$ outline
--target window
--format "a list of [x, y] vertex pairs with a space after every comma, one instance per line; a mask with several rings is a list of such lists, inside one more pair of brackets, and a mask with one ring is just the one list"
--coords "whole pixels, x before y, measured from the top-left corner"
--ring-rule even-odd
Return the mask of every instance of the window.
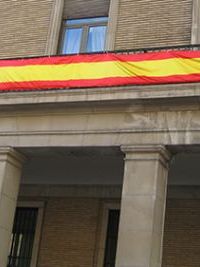
[[8, 263], [7, 267], [36, 267], [38, 251], [39, 246], [40, 236], [42, 221], [44, 204], [41, 202], [20, 202], [18, 207], [16, 209], [15, 216], [12, 233], [10, 245], [10, 252], [8, 258]]
[[106, 243], [104, 259], [104, 267], [115, 267], [115, 262], [117, 245], [118, 231], [119, 219], [120, 211], [118, 210], [109, 210], [108, 222], [107, 231]]
[[107, 26], [108, 18], [106, 17], [99, 17], [97, 18], [91, 18], [77, 19], [65, 20], [64, 23], [64, 27], [62, 40], [62, 44], [61, 53], [64, 54], [73, 54], [83, 52], [95, 52], [104, 51], [105, 47], [105, 42]]
[[9, 258], [8, 261], [8, 267], [19, 267], [24, 266], [29, 267], [30, 265], [31, 260], [32, 250], [34, 239], [37, 216], [38, 209], [34, 208], [17, 208], [16, 211], [14, 224], [13, 229], [11, 245]]

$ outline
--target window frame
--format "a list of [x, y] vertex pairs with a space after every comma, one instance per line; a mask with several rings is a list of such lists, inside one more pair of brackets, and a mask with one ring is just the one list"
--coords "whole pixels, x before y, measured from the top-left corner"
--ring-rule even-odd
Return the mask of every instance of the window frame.
[[[62, 25], [62, 32], [61, 39], [60, 43], [59, 54], [66, 55], [70, 55], [66, 53], [62, 53], [65, 37], [65, 33], [67, 29], [82, 29], [82, 33], [80, 47], [80, 51], [77, 53], [74, 54], [87, 53], [95, 53], [93, 52], [87, 52], [87, 45], [89, 33], [89, 29], [92, 27], [106, 26], [106, 31], [104, 43], [104, 49], [98, 52], [102, 52], [106, 51], [106, 40], [108, 28], [108, 23], [109, 19], [108, 15], [107, 17], [103, 16], [104, 17], [100, 17], [86, 18], [88, 17], [73, 19], [64, 19]], [[85, 22], [76, 24], [77, 23], [73, 24], [67, 25], [67, 21], [69, 20], [73, 21], [81, 19], [94, 19], [97, 18], [107, 18], [107, 21], [100, 21], [94, 22], [96, 21], [89, 23]]]
[[106, 245], [107, 231], [109, 219], [109, 211], [112, 210], [119, 210], [120, 212], [120, 203], [118, 202], [107, 202], [103, 204], [102, 212], [102, 216], [100, 224], [100, 233], [96, 255], [97, 259], [97, 267], [104, 267], [104, 262]]
[[[61, 30], [62, 20], [62, 16], [64, 5], [64, 0], [55, 0], [54, 9], [53, 7], [52, 14], [50, 20], [50, 24], [47, 36], [46, 46], [45, 51], [45, 55], [52, 55], [61, 54], [60, 51], [61, 39], [62, 35]], [[115, 41], [117, 26], [118, 17], [119, 9], [119, 0], [110, 0], [108, 19], [107, 31], [106, 40], [105, 51], [113, 51], [115, 48]]]
[[43, 221], [44, 209], [44, 202], [40, 201], [20, 201], [17, 203], [17, 207], [20, 208], [36, 208], [38, 209], [38, 213], [37, 218], [35, 232], [34, 240], [33, 244], [32, 253], [30, 267], [36, 267], [38, 258], [39, 248], [41, 236], [42, 225]]

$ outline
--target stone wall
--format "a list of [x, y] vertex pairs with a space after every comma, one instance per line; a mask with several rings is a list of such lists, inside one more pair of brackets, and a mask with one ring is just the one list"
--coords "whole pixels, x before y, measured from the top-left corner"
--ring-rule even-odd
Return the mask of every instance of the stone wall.
[[99, 209], [99, 203], [98, 199], [82, 199], [78, 198], [74, 199], [70, 198], [61, 199], [52, 199], [47, 202], [42, 233], [38, 265], [38, 267], [53, 267], [57, 266], [62, 267], [92, 267], [94, 263], [94, 259], [95, 251]]
[[[102, 212], [101, 200], [96, 198], [50, 198], [47, 202], [44, 218], [40, 248], [39, 252], [38, 267], [52, 267], [56, 266], [63, 267], [91, 267], [96, 266], [97, 256], [97, 251], [99, 239], [99, 225], [101, 228]], [[199, 267], [200, 253], [200, 245], [199, 241], [200, 237], [200, 199], [168, 199], [167, 202], [163, 251], [163, 263], [162, 267]]]

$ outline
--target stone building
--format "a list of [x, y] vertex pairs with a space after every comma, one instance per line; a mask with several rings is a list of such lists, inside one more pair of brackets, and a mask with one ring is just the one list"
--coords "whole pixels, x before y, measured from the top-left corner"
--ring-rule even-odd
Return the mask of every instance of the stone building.
[[[0, 95], [0, 267], [26, 267], [186, 267], [200, 267], [200, 102], [200, 87], [198, 83], [182, 83], [161, 85], [90, 88], [23, 92], [5, 92]], [[189, 50], [191, 44], [198, 44], [200, 37], [200, 0], [35, 0], [0, 0], [0, 58], [30, 57], [75, 52], [89, 52], [103, 49], [115, 51], [141, 48], [171, 46], [184, 46]], [[92, 44], [93, 34], [100, 34], [101, 47]], [[76, 47], [68, 43], [69, 36], [75, 41]]]

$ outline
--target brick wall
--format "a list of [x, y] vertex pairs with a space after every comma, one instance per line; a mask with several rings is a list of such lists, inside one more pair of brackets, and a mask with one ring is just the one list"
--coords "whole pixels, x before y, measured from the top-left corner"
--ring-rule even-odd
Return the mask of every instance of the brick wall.
[[200, 199], [195, 200], [185, 199], [183, 200], [179, 199], [168, 199], [167, 204], [165, 226], [164, 244], [163, 251], [163, 267], [200, 267]]
[[[92, 267], [96, 266], [96, 259], [100, 230], [99, 226], [102, 218], [102, 203], [100, 199], [77, 198], [50, 198], [46, 206], [40, 248], [38, 263], [38, 267]], [[163, 248], [163, 262], [162, 267], [199, 267], [200, 257], [200, 200], [176, 199], [168, 199], [166, 213], [164, 241]]]
[[49, 24], [51, 13], [53, 0], [25, 0], [11, 1], [0, 0], [0, 54], [0, 58], [11, 57], [40, 55], [44, 54], [46, 45]]
[[[116, 37], [115, 49], [128, 49], [142, 47], [146, 47], [168, 45], [189, 44], [191, 37], [192, 1], [193, 0], [133, 0], [120, 0], [119, 13]], [[0, 10], [1, 14], [0, 19], [0, 58], [26, 56], [43, 55], [45, 51], [48, 35], [52, 9], [54, 0], [20, 0], [16, 1], [12, 0], [7, 1], [0, 0]], [[63, 17], [74, 18], [98, 16], [108, 16], [110, 0], [65, 0]]]
[[77, 18], [101, 16], [108, 16], [110, 0], [65, 0], [64, 8], [64, 12], [63, 14], [64, 18]]
[[77, 199], [66, 198], [64, 199], [50, 199], [47, 203], [42, 233], [42, 237], [40, 249], [38, 267], [92, 267], [94, 259], [96, 237], [98, 220], [99, 202], [97, 199], [83, 199], [75, 198]]
[[119, 15], [116, 37], [116, 42], [115, 49], [128, 49], [149, 47], [156, 46], [179, 45], [190, 44], [191, 34], [192, 5], [192, 0], [133, 0], [120, 0]]

